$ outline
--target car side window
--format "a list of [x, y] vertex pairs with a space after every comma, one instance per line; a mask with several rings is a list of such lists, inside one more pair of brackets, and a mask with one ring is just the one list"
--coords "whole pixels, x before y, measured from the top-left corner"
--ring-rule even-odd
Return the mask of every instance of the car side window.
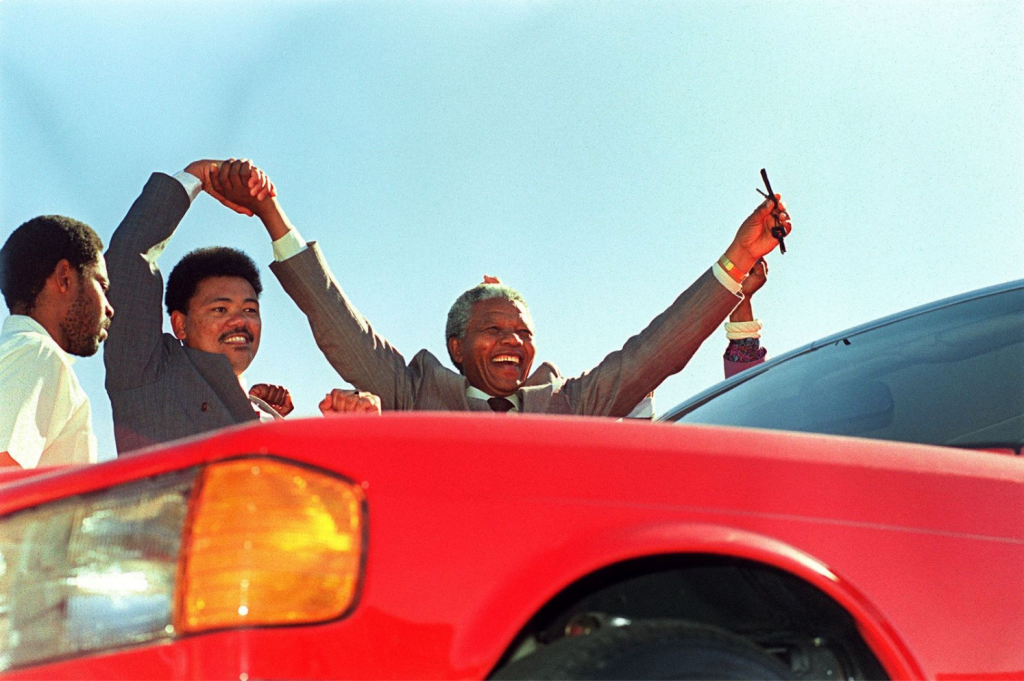
[[784, 361], [681, 415], [679, 422], [731, 425], [843, 435], [943, 445], [990, 446], [1024, 442], [1024, 291], [1018, 288], [933, 310], [863, 332]]

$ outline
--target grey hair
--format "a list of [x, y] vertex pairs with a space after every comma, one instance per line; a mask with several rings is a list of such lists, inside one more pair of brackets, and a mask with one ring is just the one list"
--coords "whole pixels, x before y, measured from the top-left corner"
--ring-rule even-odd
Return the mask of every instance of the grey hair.
[[[520, 293], [508, 285], [500, 284], [482, 283], [462, 293], [456, 300], [450, 309], [447, 318], [445, 336], [446, 342], [452, 338], [462, 339], [465, 335], [474, 303], [491, 299], [504, 299], [519, 304], [527, 314], [529, 310], [527, 303]], [[461, 372], [462, 367], [452, 358], [453, 362]]]

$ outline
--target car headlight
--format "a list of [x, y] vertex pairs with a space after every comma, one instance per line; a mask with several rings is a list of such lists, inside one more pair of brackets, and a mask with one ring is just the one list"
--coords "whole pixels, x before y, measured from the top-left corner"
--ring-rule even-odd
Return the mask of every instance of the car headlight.
[[102, 650], [215, 629], [320, 622], [341, 617], [353, 606], [361, 575], [365, 529], [365, 500], [360, 486], [331, 474], [266, 457], [226, 460], [20, 510], [0, 519], [0, 671]]

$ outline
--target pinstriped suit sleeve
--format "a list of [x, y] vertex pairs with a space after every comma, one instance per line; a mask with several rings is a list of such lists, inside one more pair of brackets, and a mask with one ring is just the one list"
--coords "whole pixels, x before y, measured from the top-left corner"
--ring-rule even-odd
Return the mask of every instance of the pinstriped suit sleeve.
[[[575, 414], [624, 417], [650, 392], [654, 390], [668, 377], [682, 370], [700, 346], [719, 326], [740, 301], [742, 297], [727, 290], [715, 277], [709, 269], [641, 332], [628, 340], [622, 349], [611, 353], [596, 367], [577, 378], [567, 380], [560, 390], [565, 405]], [[555, 397], [554, 406], [560, 401]]]
[[115, 311], [104, 347], [107, 390], [124, 390], [155, 382], [162, 363], [163, 279], [155, 261], [190, 206], [188, 195], [180, 182], [163, 173], [154, 173], [112, 236], [106, 258], [111, 285], [108, 297]]
[[[317, 244], [310, 241], [307, 249], [286, 260], [272, 263], [270, 267], [281, 283], [284, 289], [306, 315], [318, 346], [341, 377], [360, 390], [375, 393], [380, 397], [383, 409], [398, 410], [414, 409], [418, 391], [424, 379], [424, 362], [418, 361], [408, 364], [400, 352], [378, 333], [350, 302], [330, 270]], [[437, 367], [431, 375], [445, 371]]]

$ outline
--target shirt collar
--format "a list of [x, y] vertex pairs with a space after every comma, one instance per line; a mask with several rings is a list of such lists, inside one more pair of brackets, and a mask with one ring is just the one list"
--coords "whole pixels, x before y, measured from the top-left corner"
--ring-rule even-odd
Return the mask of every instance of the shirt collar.
[[[467, 398], [473, 398], [483, 400], [487, 400], [494, 397], [471, 385], [467, 385], [466, 392]], [[512, 403], [516, 411], [522, 411], [521, 406], [521, 401], [518, 393], [515, 393], [506, 397]]]
[[50, 345], [66, 359], [69, 364], [74, 364], [78, 358], [64, 351], [43, 326], [30, 316], [13, 314], [5, 318], [2, 329], [2, 333], [6, 334], [27, 333], [37, 334], [43, 336]]

